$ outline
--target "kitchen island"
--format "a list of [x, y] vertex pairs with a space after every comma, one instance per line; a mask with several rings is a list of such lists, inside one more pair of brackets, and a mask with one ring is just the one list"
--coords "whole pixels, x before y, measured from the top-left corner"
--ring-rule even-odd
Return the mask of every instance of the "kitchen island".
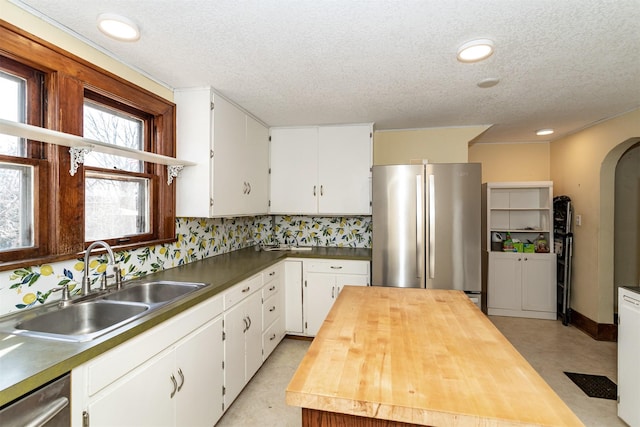
[[297, 370], [286, 391], [286, 402], [290, 405], [302, 407], [302, 426], [328, 426], [349, 425], [368, 426], [415, 425], [450, 426], [583, 426], [577, 417], [477, 307], [460, 291], [345, 286]]

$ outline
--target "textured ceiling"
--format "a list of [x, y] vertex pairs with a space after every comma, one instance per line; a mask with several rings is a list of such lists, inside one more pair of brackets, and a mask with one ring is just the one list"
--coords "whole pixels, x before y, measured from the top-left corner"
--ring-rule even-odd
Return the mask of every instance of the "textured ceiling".
[[[640, 106], [640, 0], [291, 0], [24, 0], [11, 2], [47, 17], [137, 69], [172, 88], [209, 85], [271, 126], [374, 122], [376, 130], [479, 125], [493, 125], [477, 142], [510, 142], [550, 140]], [[96, 29], [96, 17], [105, 11], [125, 15], [140, 25], [142, 37], [137, 43], [120, 43], [107, 38]], [[497, 51], [485, 62], [465, 64], [455, 60], [458, 46], [474, 38], [492, 38]], [[500, 84], [491, 88], [480, 88], [475, 84], [485, 78], [500, 78]], [[557, 129], [552, 137], [535, 137], [534, 130], [549, 127]]]

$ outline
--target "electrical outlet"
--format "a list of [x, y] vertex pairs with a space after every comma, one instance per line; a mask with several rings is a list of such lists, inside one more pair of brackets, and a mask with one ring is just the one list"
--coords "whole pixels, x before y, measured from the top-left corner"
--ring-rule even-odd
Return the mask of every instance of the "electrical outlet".
[[582, 224], [582, 215], [576, 215], [575, 219], [576, 221], [576, 226], [581, 226]]

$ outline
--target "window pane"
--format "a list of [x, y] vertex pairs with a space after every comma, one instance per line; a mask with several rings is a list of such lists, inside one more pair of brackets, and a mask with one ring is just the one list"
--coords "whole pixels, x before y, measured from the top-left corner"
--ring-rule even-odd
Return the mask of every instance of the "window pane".
[[106, 174], [95, 174], [87, 172], [85, 182], [85, 240], [89, 241], [130, 236], [149, 232], [149, 179], [117, 176], [110, 176]]
[[[23, 123], [25, 122], [25, 98], [26, 82], [20, 78], [0, 71], [0, 118]], [[25, 146], [23, 138], [0, 134], [0, 154], [23, 157], [25, 154]]]
[[0, 192], [0, 234], [0, 250], [4, 250], [34, 247], [33, 226], [34, 222], [33, 213], [33, 166], [21, 165], [0, 162], [0, 182], [3, 188]]
[[[84, 108], [83, 136], [98, 141], [139, 150], [144, 150], [143, 137], [143, 121], [134, 117], [128, 116], [118, 111], [85, 101]], [[137, 172], [143, 172], [143, 162], [119, 156], [92, 152], [85, 156], [84, 166], [91, 166]]]

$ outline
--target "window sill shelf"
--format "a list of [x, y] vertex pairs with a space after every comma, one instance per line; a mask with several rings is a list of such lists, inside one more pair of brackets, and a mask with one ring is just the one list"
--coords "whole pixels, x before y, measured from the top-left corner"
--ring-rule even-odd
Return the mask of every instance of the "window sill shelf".
[[85, 154], [92, 151], [120, 156], [167, 166], [168, 172], [168, 184], [170, 184], [184, 166], [194, 166], [196, 163], [131, 148], [118, 146], [74, 135], [0, 118], [0, 133], [58, 145], [70, 147], [71, 163], [70, 175], [74, 175], [79, 163], [83, 163]]

